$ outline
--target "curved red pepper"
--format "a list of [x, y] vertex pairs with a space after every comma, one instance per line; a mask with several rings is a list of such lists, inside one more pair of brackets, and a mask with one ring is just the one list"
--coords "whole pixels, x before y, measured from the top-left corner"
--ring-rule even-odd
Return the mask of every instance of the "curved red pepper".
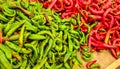
[[120, 20], [120, 16], [118, 15], [117, 16], [113, 16], [118, 20]]
[[91, 61], [86, 64], [86, 68], [88, 68], [98, 60], [94, 60], [92, 61]]
[[91, 40], [92, 41], [91, 44], [96, 47], [100, 47], [109, 48], [118, 48], [115, 46], [109, 45], [102, 42], [98, 41], [92, 37]]
[[89, 7], [89, 11], [94, 14], [96, 15], [100, 15], [104, 13], [104, 11], [102, 10], [95, 10], [91, 7]]
[[64, 6], [66, 9], [67, 10], [72, 9], [73, 5], [73, 0], [64, 0], [65, 3]]
[[59, 1], [61, 0], [56, 0], [58, 1], [54, 4], [54, 9], [58, 12], [65, 10], [64, 9], [63, 2]]
[[47, 9], [50, 3], [51, 2], [47, 1], [43, 3], [43, 7]]
[[58, 0], [53, 0], [51, 4], [50, 4], [48, 8], [50, 8], [51, 9], [57, 1]]
[[107, 14], [111, 11], [111, 8], [110, 8], [106, 10], [103, 15], [102, 22], [105, 23], [106, 18]]
[[110, 22], [110, 27], [111, 29], [114, 23], [114, 19], [113, 15], [109, 14], [107, 16], [109, 17], [111, 21]]
[[86, 26], [82, 25], [80, 29], [82, 31], [85, 33], [87, 33], [88, 29]]
[[108, 0], [106, 4], [105, 2], [104, 9], [106, 9], [110, 8], [110, 7], [112, 4], [112, 0]]
[[82, 1], [84, 0], [79, 0], [79, 3], [81, 7], [84, 7], [92, 3], [92, 0]]
[[94, 21], [99, 20], [103, 19], [102, 18], [101, 16], [97, 15], [90, 15], [90, 16]]
[[64, 14], [63, 12], [61, 16], [64, 20], [64, 18], [68, 18], [73, 14], [75, 13], [71, 12], [64, 12]]
[[110, 49], [110, 51], [114, 58], [118, 59], [118, 57], [114, 49]]
[[100, 6], [99, 8], [98, 4], [94, 3], [92, 3], [92, 7], [98, 10], [100, 10]]

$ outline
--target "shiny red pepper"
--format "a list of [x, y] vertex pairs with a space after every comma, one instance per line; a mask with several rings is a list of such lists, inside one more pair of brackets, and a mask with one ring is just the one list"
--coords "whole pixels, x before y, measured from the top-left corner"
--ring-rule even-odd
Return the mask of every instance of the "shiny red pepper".
[[118, 57], [114, 49], [110, 49], [110, 51], [114, 58], [118, 59]]
[[98, 60], [95, 60], [91, 61], [86, 64], [86, 68], [89, 69], [89, 67], [97, 61]]

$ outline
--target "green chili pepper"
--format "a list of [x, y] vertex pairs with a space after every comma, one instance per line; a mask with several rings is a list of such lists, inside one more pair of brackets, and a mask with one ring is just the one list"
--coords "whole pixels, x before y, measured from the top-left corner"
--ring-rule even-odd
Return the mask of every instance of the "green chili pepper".
[[54, 38], [50, 31], [41, 31], [37, 33], [40, 34], [44, 34], [42, 35], [46, 34], [49, 35], [53, 40]]
[[76, 57], [75, 56], [77, 63], [78, 61], [80, 68], [82, 64], [82, 62], [78, 56], [77, 54]]
[[85, 34], [82, 32], [80, 32], [80, 35], [82, 35], [80, 38], [80, 44], [84, 44], [85, 42]]
[[32, 33], [27, 32], [25, 32], [24, 36], [24, 40], [26, 43], [28, 36]]
[[14, 32], [15, 31], [23, 24], [27, 21], [26, 20], [22, 20], [19, 24], [18, 22], [18, 25], [17, 25], [11, 29], [7, 32], [6, 37], [7, 37], [11, 36]]
[[5, 69], [5, 66], [4, 68], [3, 64], [0, 63], [0, 69]]
[[21, 3], [21, 0], [17, 0], [16, 3], [19, 7]]
[[21, 69], [26, 69], [27, 63], [27, 58], [25, 58], [20, 68]]
[[11, 42], [7, 41], [4, 43], [10, 48], [16, 51], [20, 51], [22, 49], [20, 47]]
[[[12, 64], [12, 67], [16, 69], [17, 69], [22, 65], [22, 61], [18, 62], [15, 66], [15, 64]], [[13, 61], [13, 60], [12, 59], [12, 61]]]
[[77, 19], [78, 27], [78, 31], [80, 28], [80, 22], [81, 24], [80, 19], [80, 14], [78, 14]]
[[67, 29], [67, 26], [65, 25], [60, 25], [59, 28], [59, 30], [63, 31]]
[[91, 69], [98, 68], [99, 66], [99, 64], [97, 63], [93, 64], [88, 68]]
[[24, 48], [22, 48], [22, 53], [26, 54], [30, 54], [32, 51], [33, 50], [29, 49], [28, 50]]
[[10, 50], [4, 45], [1, 44], [0, 47], [1, 50], [5, 53], [6, 57], [10, 60], [12, 59], [12, 54]]
[[39, 60], [41, 60], [43, 56], [44, 50], [44, 48], [47, 43], [49, 39], [48, 37], [47, 39], [42, 42], [40, 46], [40, 55]]
[[1, 62], [3, 66], [7, 69], [12, 69], [12, 65], [11, 65], [2, 51], [0, 49], [0, 64]]
[[70, 30], [69, 32], [75, 36], [76, 34], [78, 37], [79, 34], [80, 33], [74, 30]]
[[23, 43], [24, 38], [22, 37], [24, 37], [25, 25], [23, 25], [21, 29], [18, 41], [19, 42], [19, 46], [21, 46], [22, 48], [24, 41]]
[[46, 37], [42, 35], [36, 34], [30, 34], [28, 37], [29, 39], [34, 40], [42, 40], [46, 39]]
[[16, 11], [14, 10], [12, 14], [6, 13], [8, 12], [3, 11], [4, 15], [13, 17], [14, 16], [16, 15]]
[[34, 24], [34, 25], [38, 26], [36, 25], [44, 25], [46, 23], [46, 19], [45, 19], [44, 15], [39, 15], [34, 17], [33, 16], [32, 21]]
[[79, 41], [75, 38], [72, 38], [74, 44], [73, 44], [75, 49], [78, 50], [80, 46], [80, 45]]
[[46, 57], [42, 59], [40, 63], [36, 64], [33, 68], [34, 69], [39, 69], [44, 65], [48, 58]]
[[31, 48], [34, 52], [32, 59], [34, 62], [38, 56], [38, 53], [36, 47], [31, 44], [27, 44], [29, 43], [23, 45], [26, 46], [24, 47]]
[[71, 68], [68, 63], [64, 63], [64, 65], [67, 69], [71, 69]]
[[54, 13], [54, 14], [51, 15], [55, 18], [56, 22], [60, 23], [62, 21], [59, 16], [59, 15]]
[[43, 57], [43, 58], [46, 57], [49, 51], [52, 47], [53, 43], [53, 40], [51, 39], [49, 39], [49, 41], [48, 45], [45, 50]]
[[60, 64], [55, 67], [56, 69], [60, 69], [63, 65], [63, 63]]
[[8, 5], [4, 3], [2, 6], [4, 11], [9, 14], [13, 14], [15, 12], [13, 10], [9, 9], [9, 6]]
[[21, 3], [22, 6], [27, 9], [29, 6], [29, 0], [23, 0]]
[[90, 57], [82, 56], [82, 57], [86, 62], [87, 60], [87, 62], [92, 60], [93, 59], [93, 55], [88, 56]]
[[0, 15], [0, 20], [5, 21], [3, 22], [8, 22], [8, 19], [4, 16], [1, 14]]
[[46, 68], [51, 69], [52, 69], [48, 62], [46, 62], [45, 65]]
[[15, 19], [15, 17], [13, 17], [10, 21], [9, 19], [9, 23], [8, 21], [6, 28], [5, 26], [4, 33], [6, 34], [9, 30], [11, 27], [11, 23], [13, 23]]
[[27, 19], [25, 20], [30, 21], [28, 17], [23, 14], [20, 10], [18, 10], [16, 11], [18, 16], [22, 19]]
[[72, 52], [71, 51], [67, 51], [67, 52], [64, 57], [64, 63], [66, 63], [66, 62], [70, 57], [72, 54]]
[[68, 33], [67, 30], [64, 30], [64, 34], [63, 37], [65, 41], [68, 37]]
[[88, 34], [90, 32], [91, 28], [89, 24], [84, 23], [84, 24], [88, 29]]
[[99, 23], [97, 21], [95, 22], [90, 26], [91, 28], [91, 29]]
[[70, 18], [70, 22], [74, 25], [76, 25], [77, 22], [76, 21], [74, 18]]
[[71, 38], [71, 37], [68, 33], [68, 37], [69, 49], [71, 51], [73, 51], [73, 44]]
[[26, 30], [31, 31], [35, 33], [38, 31], [38, 28], [27, 21], [25, 24], [26, 28]]
[[55, 41], [56, 45], [55, 48], [57, 51], [61, 51], [63, 46], [62, 45], [62, 40], [60, 38], [56, 38]]
[[59, 55], [64, 55], [65, 54], [67, 50], [67, 46], [65, 44], [64, 47], [62, 48], [64, 48], [63, 52], [59, 52]]
[[31, 65], [29, 63], [26, 68], [27, 69], [31, 69]]

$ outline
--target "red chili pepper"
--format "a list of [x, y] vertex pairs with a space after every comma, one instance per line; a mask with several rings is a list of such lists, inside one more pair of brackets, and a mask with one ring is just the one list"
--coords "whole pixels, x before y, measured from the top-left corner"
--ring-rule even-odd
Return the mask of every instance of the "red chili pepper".
[[74, 29], [77, 29], [79, 27], [76, 25], [75, 24]]
[[73, 0], [68, 0], [66, 3], [66, 0], [65, 1], [64, 8], [65, 6], [66, 10], [72, 9], [73, 5]]
[[106, 4], [105, 2], [104, 9], [106, 9], [110, 8], [110, 7], [112, 4], [112, 0], [108, 0]]
[[64, 20], [64, 18], [69, 18], [72, 14], [73, 16], [74, 12], [64, 12], [64, 14], [63, 12], [61, 16]]
[[92, 61], [91, 61], [86, 64], [86, 68], [88, 68], [98, 60], [94, 60]]
[[116, 5], [115, 9], [118, 10], [120, 10], [120, 5]]
[[63, 2], [62, 2], [59, 0], [57, 0], [56, 4], [54, 4], [54, 8], [56, 11], [57, 12], [63, 11], [64, 9]]
[[113, 16], [118, 20], [120, 20], [120, 16], [118, 15], [119, 16]]
[[100, 35], [96, 32], [95, 31], [95, 36], [97, 40], [101, 40]]
[[120, 1], [119, 0], [115, 0], [115, 2], [120, 4]]
[[114, 23], [114, 17], [110, 14], [106, 15], [111, 18], [110, 19], [111, 21], [110, 20], [110, 25], [109, 25], [111, 29]]
[[107, 15], [110, 11], [111, 9], [110, 8], [106, 10], [103, 15], [103, 22], [105, 22], [105, 19]]
[[93, 0], [94, 2], [94, 3], [98, 4], [102, 2], [102, 0]]
[[120, 24], [116, 18], [115, 19], [114, 24], [117, 26], [119, 26]]
[[119, 31], [116, 31], [116, 34], [118, 38], [120, 38], [120, 34]]
[[80, 29], [82, 31], [85, 33], [87, 33], [88, 29], [86, 26], [82, 25]]
[[110, 49], [110, 51], [114, 58], [118, 59], [118, 57], [114, 49]]
[[116, 45], [118, 41], [119, 42], [120, 42], [120, 38], [117, 38], [119, 39], [115, 39], [113, 42], [113, 45]]
[[48, 8], [50, 8], [51, 9], [57, 1], [58, 0], [53, 0], [51, 4], [50, 4]]
[[84, 0], [79, 0], [79, 3], [81, 7], [85, 7], [93, 2], [91, 1], [93, 0], [82, 1]]
[[47, 9], [50, 3], [51, 2], [47, 1], [43, 3], [43, 7]]
[[92, 37], [91, 40], [92, 41], [91, 44], [96, 47], [100, 47], [111, 48], [118, 48], [115, 46], [109, 45], [102, 42], [98, 41]]
[[104, 11], [102, 10], [95, 10], [91, 7], [89, 7], [89, 11], [94, 14], [96, 15], [100, 15], [104, 13]]
[[99, 20], [103, 19], [102, 18], [101, 16], [97, 15], [90, 15], [90, 16], [94, 21]]
[[92, 3], [92, 7], [98, 10], [100, 10], [100, 6], [99, 8], [98, 4], [94, 3]]

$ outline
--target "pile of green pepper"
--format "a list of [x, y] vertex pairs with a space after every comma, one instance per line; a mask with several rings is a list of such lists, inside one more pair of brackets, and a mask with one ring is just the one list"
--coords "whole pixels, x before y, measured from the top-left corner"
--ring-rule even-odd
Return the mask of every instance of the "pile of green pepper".
[[84, 44], [86, 41], [85, 34], [78, 29], [78, 30], [74, 30], [74, 26], [72, 25], [76, 25], [78, 22], [76, 18], [61, 19], [60, 16], [60, 15], [49, 9], [44, 9], [40, 3], [36, 2], [30, 2], [27, 0], [0, 0], [0, 27], [2, 34], [2, 44], [0, 44], [0, 69], [19, 69], [45, 69], [71, 69], [75, 66], [81, 67], [82, 65], [82, 63], [77, 54], [77, 52], [80, 48], [80, 44]]

